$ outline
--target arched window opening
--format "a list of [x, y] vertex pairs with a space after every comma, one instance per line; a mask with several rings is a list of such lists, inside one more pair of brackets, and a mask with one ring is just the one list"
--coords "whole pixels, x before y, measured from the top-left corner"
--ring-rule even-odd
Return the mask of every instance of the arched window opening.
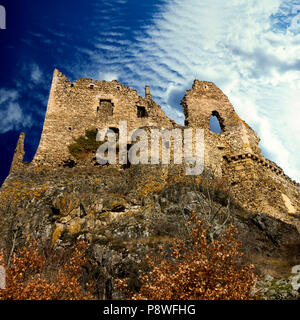
[[215, 133], [219, 134], [223, 132], [224, 130], [224, 128], [223, 119], [222, 119], [217, 111], [213, 111], [210, 118], [209, 122], [210, 126], [210, 130]]

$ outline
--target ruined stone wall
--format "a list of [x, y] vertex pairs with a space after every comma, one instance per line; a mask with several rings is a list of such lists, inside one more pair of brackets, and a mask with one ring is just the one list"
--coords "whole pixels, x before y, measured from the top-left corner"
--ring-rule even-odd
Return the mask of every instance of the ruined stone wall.
[[100, 129], [109, 127], [118, 128], [120, 120], [127, 120], [128, 131], [137, 128], [147, 126], [157, 126], [167, 128], [172, 128], [177, 125], [166, 116], [159, 106], [153, 101], [150, 94], [149, 87], [146, 88], [146, 99], [139, 96], [137, 91], [123, 85], [116, 81], [96, 81], [89, 79], [79, 79], [72, 83], [61, 73], [56, 69], [54, 73], [47, 110], [42, 134], [39, 146], [33, 161], [34, 165], [47, 165], [56, 166], [69, 157], [68, 146], [74, 140], [72, 139], [84, 134], [86, 129], [96, 128]]
[[24, 148], [25, 133], [21, 132], [15, 149], [13, 158], [10, 170], [10, 174], [11, 173], [14, 171], [22, 170], [24, 168], [24, 164], [23, 161], [25, 153]]
[[[233, 196], [242, 206], [256, 212], [266, 212], [282, 220], [291, 222], [292, 220], [300, 229], [300, 224], [296, 217], [299, 217], [300, 209], [300, 203], [299, 199], [300, 189], [300, 185], [293, 181], [274, 163], [264, 158], [261, 153], [259, 146], [260, 139], [252, 128], [241, 119], [235, 112], [234, 108], [224, 93], [212, 83], [208, 82], [195, 80], [192, 89], [187, 91], [181, 103], [186, 117], [186, 125], [196, 128], [204, 128], [205, 134], [205, 167], [214, 171], [218, 176], [222, 176], [227, 181]], [[218, 134], [211, 131], [209, 121], [212, 114], [218, 118], [221, 128], [221, 133]]]
[[[186, 118], [185, 122], [186, 126], [197, 128], [203, 128], [205, 132], [205, 164], [210, 167], [219, 174], [221, 174], [221, 168], [223, 164], [223, 156], [227, 154], [238, 154], [244, 152], [248, 152], [260, 154], [259, 142], [259, 138], [255, 132], [237, 115], [232, 105], [225, 94], [211, 82], [201, 81], [195, 80], [191, 90], [188, 90], [181, 102]], [[221, 128], [221, 134], [214, 133], [210, 129], [210, 120], [211, 116], [216, 116], [219, 121]]]
[[286, 222], [295, 224], [300, 229], [299, 217], [300, 207], [299, 195], [300, 193], [300, 185], [293, 181], [283, 173], [282, 169], [262, 157], [258, 158], [257, 156], [248, 154], [226, 160], [226, 163], [223, 168], [224, 176], [230, 183], [231, 192], [236, 200], [245, 208], [255, 212], [264, 212], [273, 216]]
[[253, 154], [242, 154], [238, 156], [226, 157], [226, 161], [223, 168], [223, 174], [231, 183], [232, 192], [235, 196], [243, 205], [251, 210], [265, 212], [270, 214], [285, 221], [290, 220], [290, 218], [296, 217], [300, 209], [299, 192], [300, 194], [300, 185], [288, 177], [277, 165], [261, 156], [259, 157]]
[[[187, 91], [181, 102], [186, 118], [185, 127], [180, 126], [166, 116], [161, 109], [152, 99], [149, 87], [145, 87], [145, 99], [138, 95], [137, 91], [123, 85], [116, 81], [96, 81], [89, 79], [79, 79], [72, 83], [59, 71], [55, 70], [42, 134], [39, 146], [32, 163], [29, 167], [42, 165], [57, 168], [70, 158], [68, 147], [78, 137], [85, 134], [86, 129], [118, 128], [120, 120], [127, 120], [128, 131], [139, 128], [146, 129], [148, 136], [146, 144], [149, 150], [151, 145], [151, 139], [150, 130], [155, 129], [179, 129], [183, 135], [184, 128], [204, 129], [204, 160], [205, 168], [213, 172], [216, 176], [223, 177], [229, 186], [234, 199], [244, 207], [252, 211], [268, 213], [282, 220], [299, 225], [300, 208], [299, 185], [284, 174], [283, 170], [274, 163], [264, 158], [261, 153], [259, 146], [259, 138], [253, 129], [242, 120], [236, 113], [232, 105], [224, 93], [212, 83], [208, 82], [195, 80], [192, 89]], [[24, 150], [24, 135], [21, 135], [16, 150], [11, 171], [18, 170], [24, 168], [23, 162]], [[217, 116], [221, 127], [221, 133], [215, 133], [210, 130], [210, 116]], [[171, 156], [171, 164], [173, 161], [172, 156], [176, 147], [175, 141], [170, 141], [169, 145]], [[160, 142], [159, 148], [161, 153], [162, 142]], [[148, 152], [149, 160], [152, 153]], [[161, 164], [161, 158], [156, 162]], [[184, 154], [182, 149], [182, 160]]]
[[[206, 129], [205, 130], [209, 140], [213, 139], [224, 145], [224, 151], [232, 153], [239, 153], [243, 150], [255, 153], [260, 155], [260, 149], [258, 145], [260, 140], [255, 131], [238, 116], [229, 100], [225, 94], [211, 82], [195, 80], [191, 90], [188, 90], [181, 102], [186, 118], [186, 126]], [[219, 136], [214, 134], [210, 131], [210, 126], [209, 121], [211, 116], [215, 116], [218, 118], [222, 131]]]

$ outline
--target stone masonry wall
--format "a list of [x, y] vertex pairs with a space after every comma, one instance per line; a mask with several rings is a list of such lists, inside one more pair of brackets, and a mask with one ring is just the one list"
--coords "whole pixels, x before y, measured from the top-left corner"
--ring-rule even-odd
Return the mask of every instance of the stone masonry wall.
[[23, 133], [20, 133], [19, 137], [15, 150], [11, 166], [10, 171], [10, 173], [14, 171], [21, 170], [24, 168], [24, 164], [23, 161], [25, 153], [24, 148], [25, 133], [21, 132]]
[[107, 82], [105, 81], [96, 81], [89, 79], [80, 79], [72, 83], [61, 73], [57, 70], [55, 70], [42, 134], [39, 146], [33, 161], [34, 165], [45, 165], [56, 166], [69, 157], [68, 145], [74, 141], [72, 139], [84, 134], [86, 129], [95, 128], [99, 129], [111, 127], [118, 128], [120, 120], [127, 120], [128, 131], [134, 129], [146, 126], [157, 126], [167, 128], [172, 128], [176, 126], [175, 122], [169, 119], [152, 99], [148, 87], [147, 90], [148, 93], [145, 99], [138, 95], [137, 91], [127, 87], [116, 81]]
[[300, 185], [284, 174], [282, 169], [272, 162], [263, 157], [252, 154], [242, 154], [238, 156], [226, 157], [223, 168], [223, 175], [231, 184], [231, 191], [234, 196], [240, 203], [244, 207], [256, 212], [265, 212], [286, 222], [292, 222], [300, 228], [299, 217], [300, 200], [299, 202]]
[[[274, 163], [264, 158], [259, 147], [259, 138], [253, 129], [236, 114], [232, 105], [224, 93], [212, 83], [208, 82], [195, 80], [192, 89], [187, 91], [181, 102], [186, 118], [186, 126], [205, 129], [205, 167], [211, 168], [217, 175], [221, 176], [227, 180], [234, 198], [244, 207], [255, 212], [265, 212], [282, 220], [292, 222], [298, 226], [300, 231], [300, 223], [299, 219], [300, 207], [299, 197], [300, 191], [300, 185], [284, 174], [283, 170]], [[212, 114], [218, 118], [221, 128], [221, 133], [218, 134], [211, 131], [209, 121]]]
[[[255, 212], [264, 212], [290, 223], [296, 224], [300, 228], [299, 218], [300, 214], [300, 185], [293, 181], [274, 163], [264, 158], [259, 147], [259, 138], [253, 129], [236, 114], [234, 108], [225, 94], [211, 82], [195, 80], [191, 89], [187, 91], [181, 102], [186, 118], [184, 127], [178, 125], [172, 120], [168, 118], [157, 104], [152, 99], [149, 87], [145, 87], [145, 99], [138, 95], [137, 91], [123, 85], [117, 81], [95, 81], [91, 79], [79, 79], [72, 83], [59, 71], [55, 69], [41, 140], [35, 156], [28, 168], [39, 166], [57, 168], [70, 158], [68, 147], [77, 137], [85, 134], [85, 130], [93, 128], [118, 128], [120, 120], [127, 120], [128, 131], [144, 127], [148, 133], [152, 129], [171, 129], [176, 128], [180, 130], [187, 128], [204, 129], [204, 152], [205, 168], [210, 170], [217, 176], [224, 178], [234, 198], [244, 207]], [[24, 155], [24, 135], [20, 135], [12, 165], [11, 172], [24, 168], [22, 160]], [[221, 127], [221, 133], [215, 133], [211, 131], [209, 121], [211, 116], [217, 116]], [[171, 142], [170, 149], [172, 156], [175, 146]]]

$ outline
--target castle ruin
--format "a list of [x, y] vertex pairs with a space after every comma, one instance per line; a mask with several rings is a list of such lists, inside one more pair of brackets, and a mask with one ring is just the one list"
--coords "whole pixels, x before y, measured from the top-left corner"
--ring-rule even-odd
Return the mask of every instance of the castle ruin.
[[[211, 82], [195, 80], [191, 89], [187, 91], [181, 102], [185, 116], [185, 126], [180, 126], [166, 116], [159, 106], [152, 99], [149, 87], [145, 87], [145, 97], [140, 97], [136, 90], [123, 85], [117, 81], [99, 81], [83, 78], [71, 83], [57, 68], [54, 73], [44, 125], [39, 145], [32, 162], [26, 166], [27, 170], [38, 167], [48, 169], [59, 168], [72, 159], [68, 147], [75, 138], [84, 134], [86, 130], [93, 127], [98, 129], [107, 128], [118, 130], [119, 121], [127, 120], [128, 130], [140, 128], [163, 128], [167, 129], [180, 128], [194, 128], [204, 129], [205, 149], [205, 167], [213, 170], [215, 174], [224, 178], [230, 187], [233, 197], [247, 209], [257, 212], [264, 212], [287, 222], [297, 224], [300, 211], [299, 185], [284, 174], [283, 170], [274, 163], [263, 156], [259, 147], [259, 138], [253, 129], [237, 115], [231, 103], [224, 93]], [[15, 153], [10, 174], [26, 167], [23, 162], [24, 152], [24, 134], [21, 134]], [[212, 115], [218, 118], [221, 128], [221, 133], [216, 133], [211, 131], [209, 122]]]

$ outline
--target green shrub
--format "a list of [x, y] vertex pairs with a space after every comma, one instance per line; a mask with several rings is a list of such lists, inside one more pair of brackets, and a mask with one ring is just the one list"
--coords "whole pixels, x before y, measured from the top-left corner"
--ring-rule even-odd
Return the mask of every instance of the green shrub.
[[84, 136], [82, 135], [77, 138], [74, 138], [74, 143], [70, 144], [68, 147], [69, 151], [71, 155], [78, 159], [84, 157], [88, 154], [92, 153], [96, 153], [96, 152], [98, 148], [101, 144], [103, 142], [96, 141], [97, 129], [93, 128], [85, 131], [85, 135]]

